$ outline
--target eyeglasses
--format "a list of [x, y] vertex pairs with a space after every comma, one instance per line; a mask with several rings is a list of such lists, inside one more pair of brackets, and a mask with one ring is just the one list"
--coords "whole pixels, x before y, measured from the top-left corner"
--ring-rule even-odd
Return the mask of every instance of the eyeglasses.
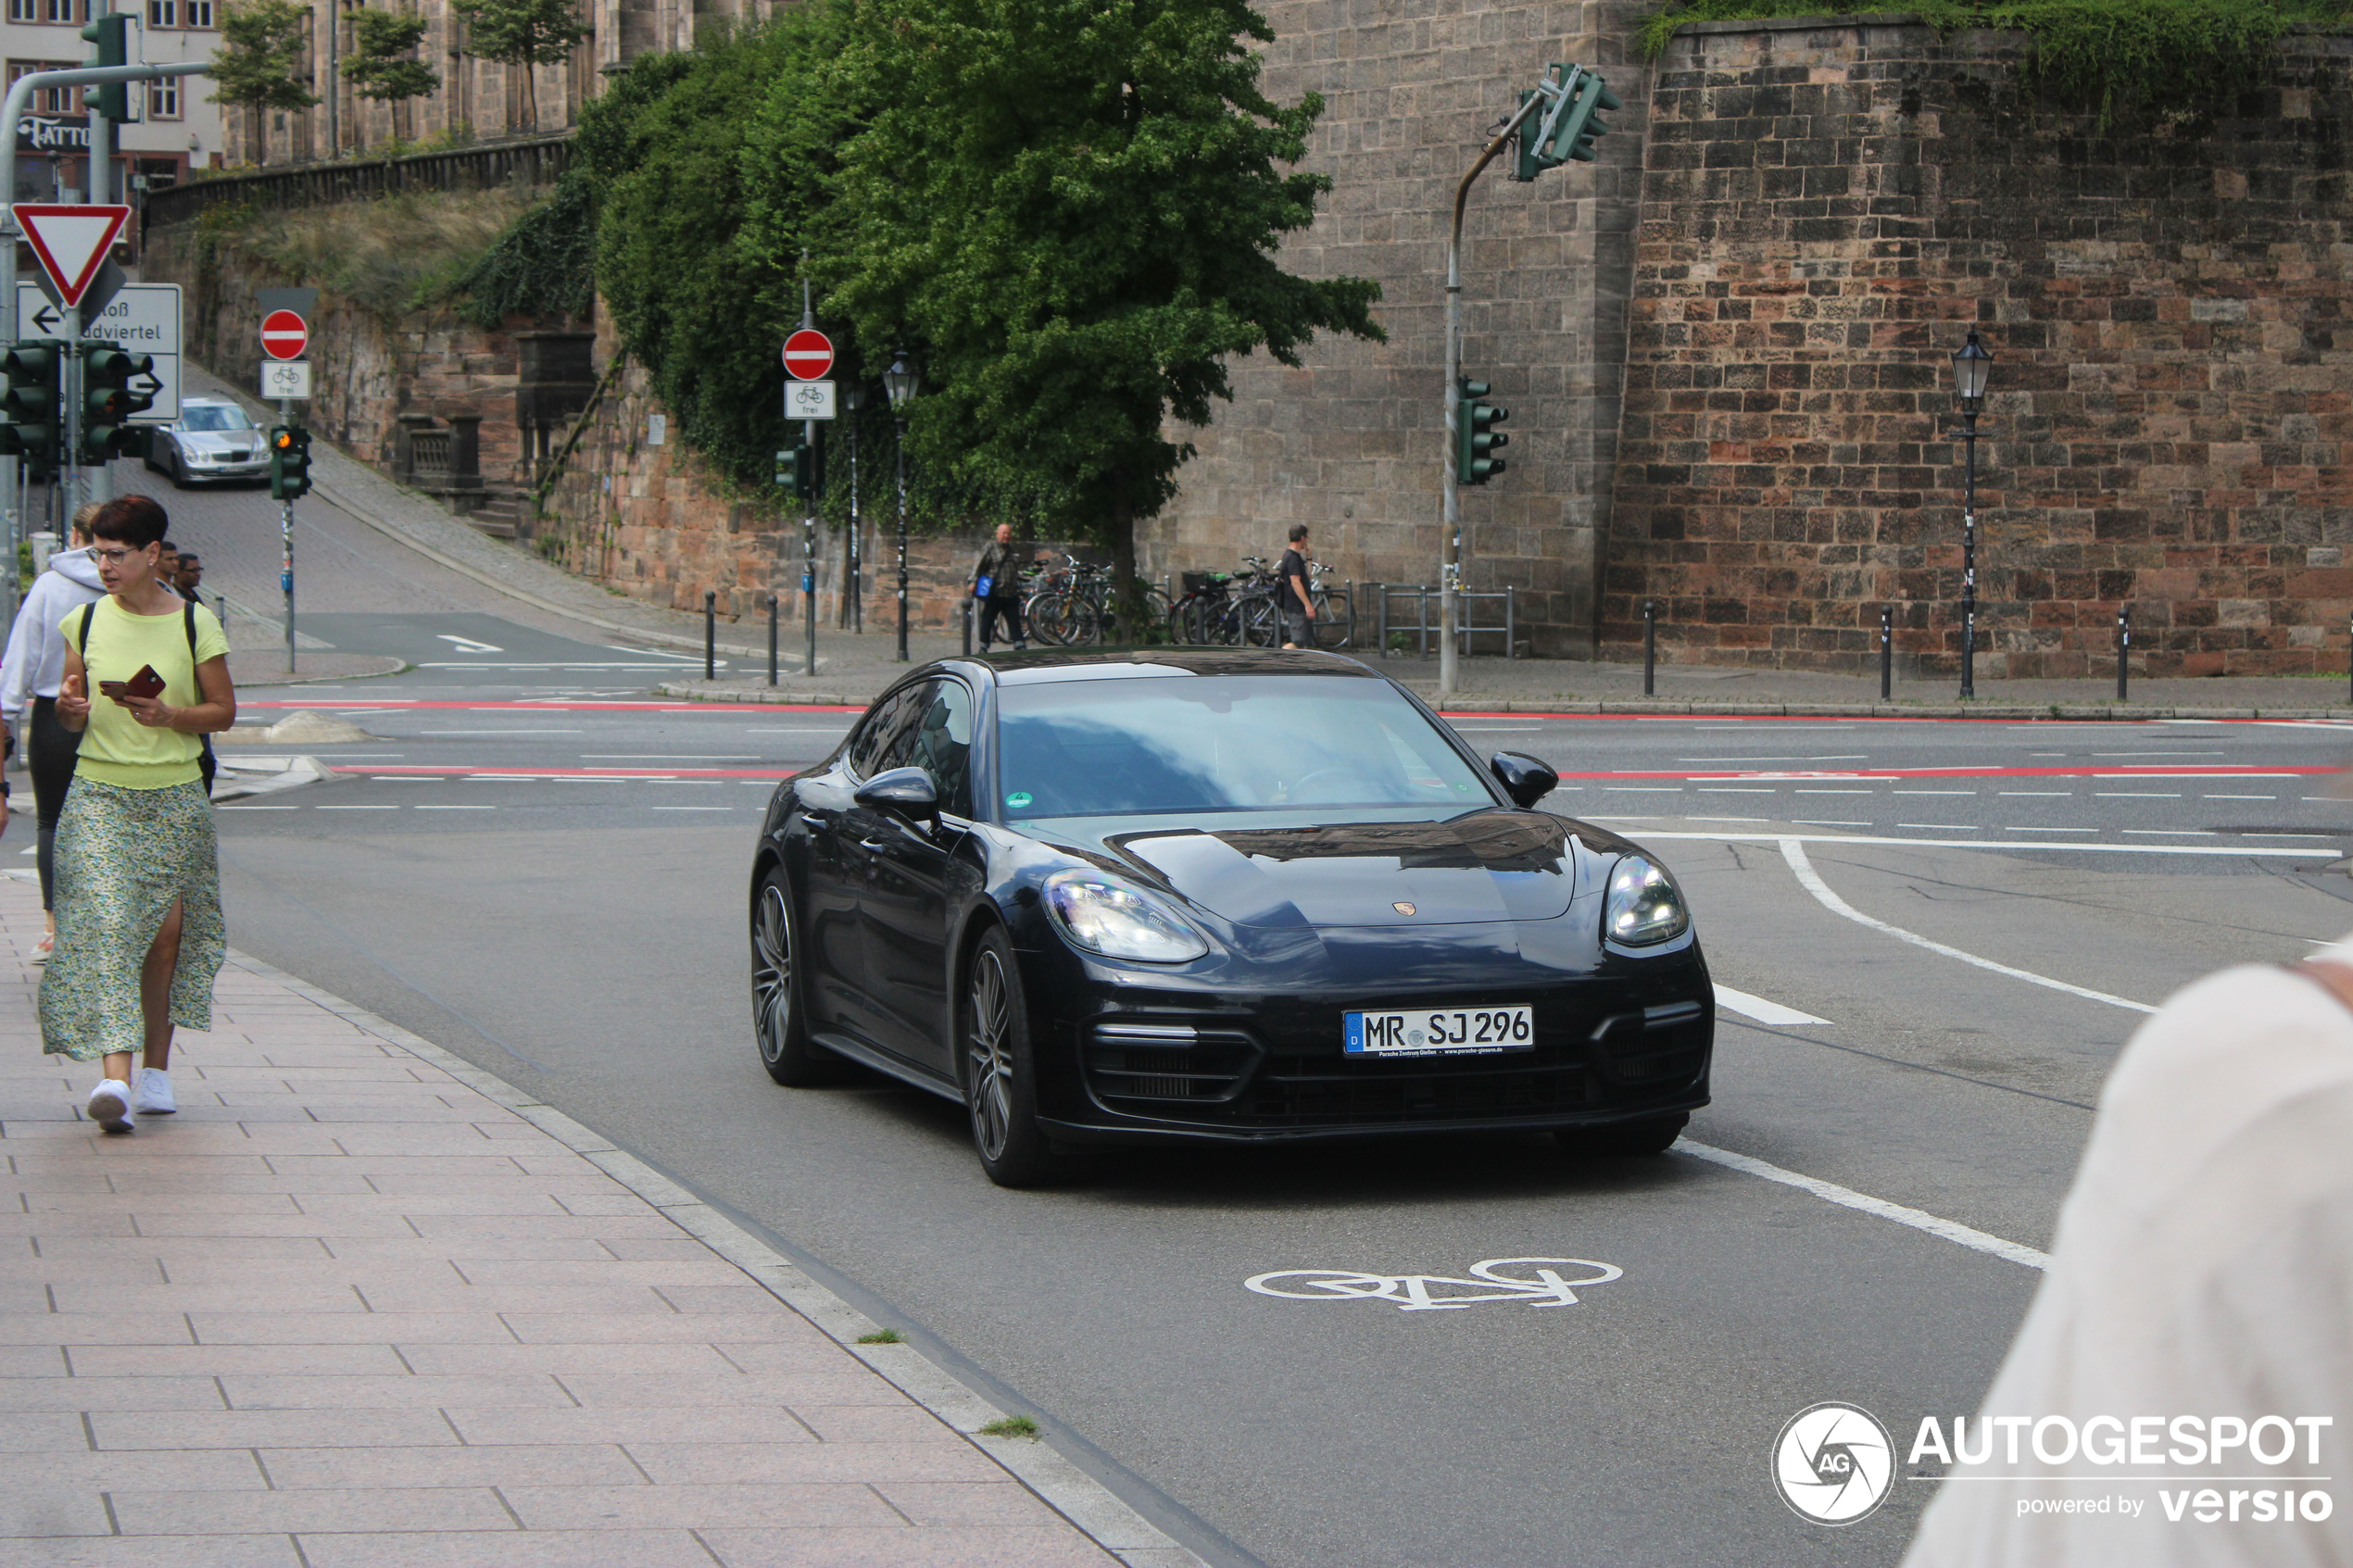
[[144, 548], [137, 550], [127, 548], [108, 549], [94, 547], [93, 554], [99, 559], [111, 564], [119, 566], [134, 555], [144, 554]]

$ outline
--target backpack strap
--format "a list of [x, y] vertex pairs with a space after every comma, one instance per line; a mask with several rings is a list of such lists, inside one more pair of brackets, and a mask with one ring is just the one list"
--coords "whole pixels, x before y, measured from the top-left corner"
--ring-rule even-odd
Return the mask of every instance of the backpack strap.
[[195, 617], [195, 603], [190, 599], [183, 599], [183, 624], [192, 659], [192, 667], [196, 661], [195, 657], [197, 646], [197, 631]]
[[2353, 965], [2329, 960], [2313, 959], [2297, 962], [2284, 963], [2279, 967], [2308, 978], [2326, 990], [2342, 1005], [2353, 1011]]

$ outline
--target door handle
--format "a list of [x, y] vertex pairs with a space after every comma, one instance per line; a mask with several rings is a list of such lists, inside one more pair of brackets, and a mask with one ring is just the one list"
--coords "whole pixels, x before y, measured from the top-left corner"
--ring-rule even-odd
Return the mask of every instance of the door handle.
[[881, 852], [892, 847], [888, 843], [873, 838], [864, 838], [859, 841], [861, 847], [872, 852]]

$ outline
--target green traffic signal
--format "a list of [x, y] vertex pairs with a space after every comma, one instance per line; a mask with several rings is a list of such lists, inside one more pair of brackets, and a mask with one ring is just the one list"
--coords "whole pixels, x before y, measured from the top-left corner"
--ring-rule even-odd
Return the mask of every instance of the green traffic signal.
[[277, 426], [270, 432], [270, 485], [271, 497], [283, 502], [296, 499], [309, 492], [310, 433], [301, 427]]
[[152, 374], [155, 360], [149, 356], [131, 353], [107, 343], [86, 343], [76, 345], [83, 360], [82, 458], [85, 462], [101, 463], [131, 452], [140, 436], [125, 421], [153, 406], [153, 393], [132, 387], [131, 382]]
[[[1516, 138], [1516, 155], [1512, 179], [1531, 182], [1543, 170], [1569, 161], [1594, 161], [1597, 139], [1610, 131], [1596, 116], [1600, 110], [1617, 111], [1622, 101], [1606, 87], [1600, 76], [1574, 64], [1554, 62], [1544, 93], [1549, 101], [1544, 108], [1525, 118]], [[1535, 93], [1522, 93], [1519, 101], [1524, 106]]]
[[775, 484], [790, 498], [813, 504], [819, 485], [815, 446], [806, 444], [799, 444], [792, 447], [775, 453]]
[[32, 478], [45, 478], [61, 464], [60, 383], [65, 345], [56, 342], [16, 343], [0, 355], [0, 455], [17, 457], [25, 462]]
[[1576, 95], [1561, 121], [1549, 150], [1554, 161], [1594, 161], [1597, 155], [1595, 144], [1610, 128], [1596, 117], [1600, 110], [1617, 111], [1623, 107], [1621, 101], [1594, 73], [1585, 72], [1579, 75], [1569, 90]]
[[[130, 64], [127, 36], [132, 19], [128, 14], [117, 13], [97, 18], [79, 31], [82, 38], [94, 45], [94, 57], [87, 63], [102, 68]], [[96, 110], [103, 118], [120, 123], [131, 119], [128, 82], [115, 82], [86, 87], [82, 95], [85, 107]]]
[[1460, 484], [1483, 484], [1506, 470], [1506, 461], [1488, 454], [1508, 445], [1509, 435], [1492, 431], [1491, 426], [1508, 420], [1508, 410], [1483, 401], [1491, 390], [1488, 383], [1458, 377], [1454, 410], [1455, 475]]

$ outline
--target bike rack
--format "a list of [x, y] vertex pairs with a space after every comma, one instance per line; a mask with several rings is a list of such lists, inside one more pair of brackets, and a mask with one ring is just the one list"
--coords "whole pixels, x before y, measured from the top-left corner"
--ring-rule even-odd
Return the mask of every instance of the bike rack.
[[[1461, 620], [1457, 629], [1460, 650], [1466, 657], [1475, 651], [1470, 639], [1478, 635], [1500, 634], [1504, 640], [1504, 658], [1517, 659], [1516, 586], [1495, 591], [1459, 591], [1456, 596]], [[1416, 657], [1427, 659], [1442, 628], [1434, 622], [1434, 604], [1441, 593], [1437, 586], [1426, 584], [1406, 585], [1377, 583], [1365, 584], [1378, 604], [1377, 648], [1380, 657], [1390, 658], [1390, 604], [1392, 596], [1411, 598], [1416, 610], [1411, 628], [1416, 636]], [[1501, 601], [1504, 609], [1502, 625], [1476, 625], [1476, 605], [1479, 601]]]

